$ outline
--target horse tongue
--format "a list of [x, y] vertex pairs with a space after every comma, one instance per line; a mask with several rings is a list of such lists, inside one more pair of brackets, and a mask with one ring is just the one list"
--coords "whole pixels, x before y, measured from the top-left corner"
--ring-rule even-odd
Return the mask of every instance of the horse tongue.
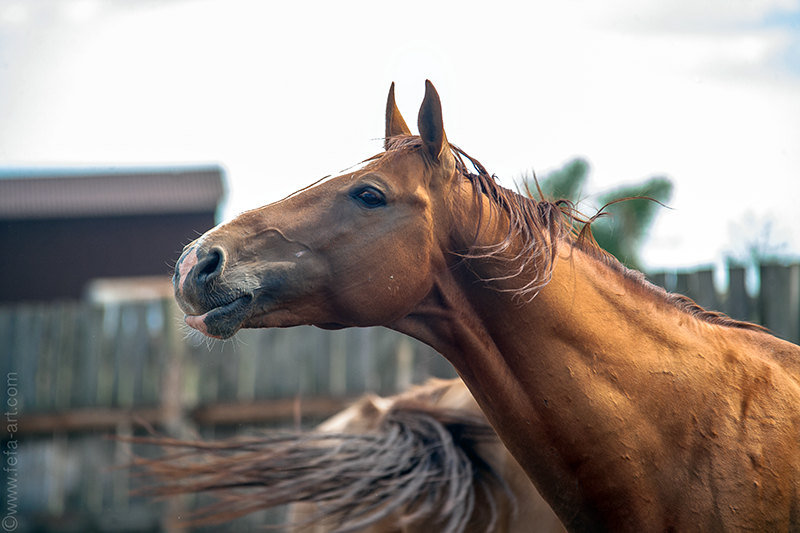
[[209, 337], [220, 338], [220, 337], [213, 335], [208, 332], [207, 327], [205, 323], [205, 319], [209, 313], [206, 313], [202, 315], [185, 315], [184, 321], [187, 325]]

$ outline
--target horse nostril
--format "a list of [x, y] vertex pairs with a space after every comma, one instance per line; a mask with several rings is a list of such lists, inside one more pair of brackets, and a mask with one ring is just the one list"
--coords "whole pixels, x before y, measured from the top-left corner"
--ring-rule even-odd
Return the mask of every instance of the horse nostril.
[[199, 261], [196, 267], [196, 272], [197, 280], [202, 283], [206, 283], [219, 276], [222, 272], [224, 266], [225, 258], [224, 252], [219, 248], [215, 247], [210, 250], [206, 256]]

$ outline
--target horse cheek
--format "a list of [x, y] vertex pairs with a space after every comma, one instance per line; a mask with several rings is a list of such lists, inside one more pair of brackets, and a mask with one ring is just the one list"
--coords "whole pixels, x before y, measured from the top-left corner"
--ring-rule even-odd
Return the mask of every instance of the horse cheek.
[[412, 267], [407, 264], [409, 259], [416, 258], [417, 254], [413, 254], [412, 258], [404, 257], [396, 251], [390, 252], [378, 253], [377, 257], [391, 257], [393, 261], [382, 261], [384, 266], [380, 268], [370, 265], [369, 258], [363, 258], [348, 276], [350, 281], [330, 287], [336, 301], [337, 312], [349, 316], [353, 326], [386, 325], [406, 315], [430, 290], [432, 284], [427, 273], [429, 269], [427, 263], [416, 261]]

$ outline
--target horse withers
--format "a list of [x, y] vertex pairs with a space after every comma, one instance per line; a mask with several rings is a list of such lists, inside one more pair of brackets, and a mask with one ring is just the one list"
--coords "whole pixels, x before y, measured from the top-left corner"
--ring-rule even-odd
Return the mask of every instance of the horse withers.
[[419, 136], [413, 135], [395, 104], [393, 86], [387, 103], [385, 149], [356, 171], [324, 181], [277, 203], [250, 211], [208, 232], [186, 247], [175, 268], [175, 294], [190, 326], [212, 337], [228, 338], [241, 328], [284, 327], [306, 324], [334, 328], [381, 325], [403, 332], [432, 346], [453, 364], [502, 440], [568, 529], [625, 531], [698, 530], [783, 530], [800, 527], [800, 347], [774, 337], [759, 327], [703, 310], [686, 298], [665, 293], [597, 248], [586, 228], [576, 231], [576, 214], [568, 203], [533, 199], [500, 187], [482, 165], [446, 140], [440, 98], [429, 81], [418, 117]]

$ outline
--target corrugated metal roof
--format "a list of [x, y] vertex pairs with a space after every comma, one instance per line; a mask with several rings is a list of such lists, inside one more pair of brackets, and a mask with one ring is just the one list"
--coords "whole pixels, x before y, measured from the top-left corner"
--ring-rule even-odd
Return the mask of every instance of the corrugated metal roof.
[[223, 170], [216, 166], [205, 167], [152, 169], [104, 169], [20, 171], [25, 177], [13, 177], [13, 171], [2, 172], [8, 177], [0, 179], [0, 219], [26, 219], [63, 218], [214, 211], [223, 196]]

